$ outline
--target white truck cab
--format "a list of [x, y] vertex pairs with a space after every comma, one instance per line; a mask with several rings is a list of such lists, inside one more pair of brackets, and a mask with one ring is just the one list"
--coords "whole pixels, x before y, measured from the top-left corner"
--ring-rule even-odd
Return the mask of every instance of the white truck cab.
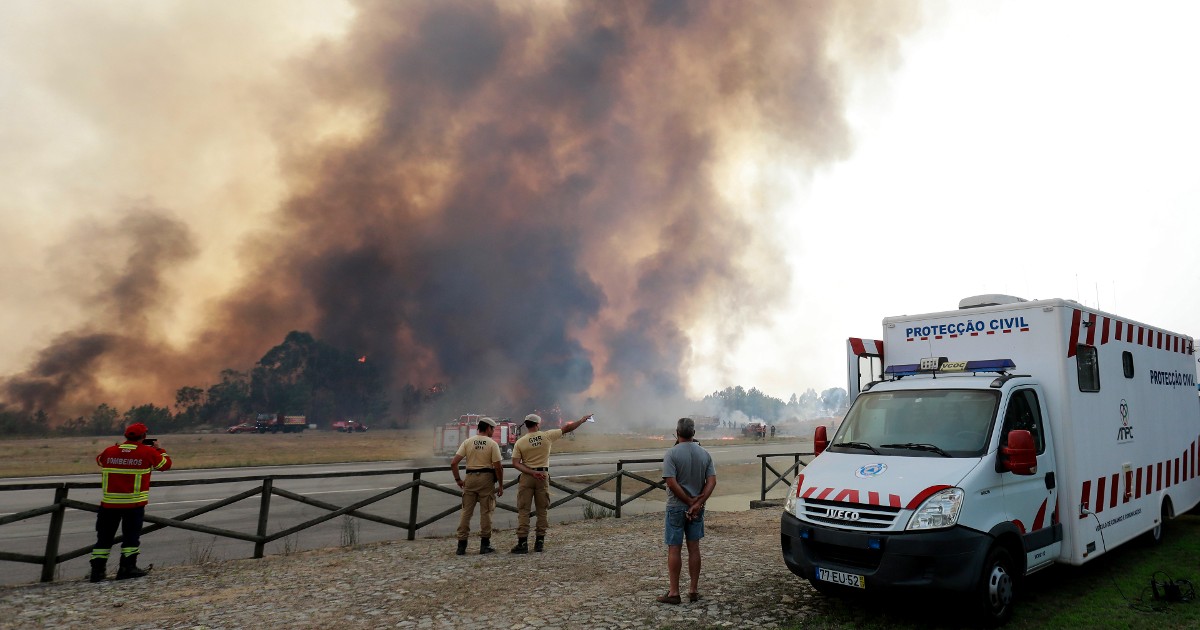
[[[956, 311], [885, 318], [883, 341], [853, 339], [848, 342], [852, 406], [832, 438], [820, 426], [815, 437], [816, 458], [798, 476], [787, 498], [781, 525], [782, 554], [788, 567], [823, 592], [924, 588], [971, 593], [988, 622], [1003, 623], [1011, 615], [1015, 580], [1057, 562], [1079, 565], [1141, 534], [1160, 539], [1163, 520], [1200, 502], [1196, 447], [1200, 437], [1200, 403], [1196, 396], [1193, 339], [1085, 308], [1068, 300], [1025, 301], [1003, 296], [982, 296]], [[863, 385], [858, 376], [869, 369], [878, 379]]]

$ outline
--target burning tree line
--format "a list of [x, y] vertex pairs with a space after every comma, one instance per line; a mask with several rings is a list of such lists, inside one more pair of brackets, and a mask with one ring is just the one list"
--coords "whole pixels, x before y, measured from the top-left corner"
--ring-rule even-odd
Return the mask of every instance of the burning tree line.
[[[307, 332], [292, 331], [282, 343], [272, 348], [248, 371], [229, 369], [221, 370], [218, 382], [207, 387], [185, 386], [177, 389], [174, 410], [149, 403], [135, 406], [122, 413], [106, 403], [99, 404], [90, 414], [66, 418], [52, 418], [44, 410], [26, 411], [0, 406], [0, 435], [98, 435], [119, 433], [122, 426], [134, 422], [144, 422], [158, 432], [180, 431], [205, 426], [226, 426], [257, 412], [308, 416], [311, 421], [322, 425], [347, 416], [374, 423], [383, 420], [391, 406], [380, 370], [365, 357], [320, 341]], [[399, 394], [400, 415], [407, 416], [445, 391], [441, 385], [422, 391], [408, 384]]]

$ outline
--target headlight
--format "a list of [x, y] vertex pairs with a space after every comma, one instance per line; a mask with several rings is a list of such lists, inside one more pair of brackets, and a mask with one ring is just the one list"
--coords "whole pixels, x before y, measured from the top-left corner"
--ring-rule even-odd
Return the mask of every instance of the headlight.
[[796, 512], [797, 498], [800, 492], [804, 479], [804, 474], [798, 474], [794, 482], [789, 488], [785, 501], [785, 512], [792, 515], [797, 516]]
[[944, 528], [953, 526], [957, 523], [965, 494], [961, 488], [948, 488], [935, 493], [926, 499], [914, 513], [907, 526], [906, 530], [923, 530]]

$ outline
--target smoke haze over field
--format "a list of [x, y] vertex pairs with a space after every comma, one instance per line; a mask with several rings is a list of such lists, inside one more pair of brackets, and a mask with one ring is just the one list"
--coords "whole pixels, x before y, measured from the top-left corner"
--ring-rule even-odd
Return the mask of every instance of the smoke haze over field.
[[[393, 387], [447, 382], [464, 405], [534, 407], [588, 400], [613, 416], [667, 412], [685, 395], [698, 329], [709, 331], [720, 347], [736, 347], [746, 326], [762, 321], [791, 282], [773, 189], [780, 159], [800, 175], [850, 156], [854, 145], [844, 113], [851, 76], [897, 65], [899, 39], [916, 25], [912, 9], [899, 3], [571, 2], [354, 2], [352, 10], [326, 15], [327, 5], [285, 3], [201, 9], [190, 3], [150, 3], [151, 11], [103, 14], [102, 4], [23, 5], [1, 59], [22, 69], [3, 80], [26, 89], [13, 107], [40, 114], [47, 137], [24, 136], [12, 121], [0, 128], [17, 139], [0, 163], [20, 167], [0, 179], [18, 191], [0, 207], [16, 228], [0, 237], [12, 260], [0, 274], [25, 316], [9, 315], [8, 327], [28, 328], [0, 398], [21, 408], [69, 412], [102, 401], [169, 404], [178, 386], [212, 383], [221, 368], [245, 369], [294, 329], [379, 362]], [[57, 227], [32, 238], [40, 216]]]

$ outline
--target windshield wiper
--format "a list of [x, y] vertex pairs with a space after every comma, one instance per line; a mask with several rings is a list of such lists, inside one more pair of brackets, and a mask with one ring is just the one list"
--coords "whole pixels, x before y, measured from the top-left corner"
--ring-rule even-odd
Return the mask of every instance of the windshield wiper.
[[845, 442], [834, 444], [834, 446], [842, 446], [846, 447], [871, 450], [875, 454], [880, 454], [879, 451], [868, 443], [857, 441], [853, 441], [849, 442]]
[[925, 443], [908, 443], [885, 444], [880, 446], [884, 448], [899, 448], [913, 450], [933, 452], [946, 457], [952, 457], [951, 455], [936, 445]]

